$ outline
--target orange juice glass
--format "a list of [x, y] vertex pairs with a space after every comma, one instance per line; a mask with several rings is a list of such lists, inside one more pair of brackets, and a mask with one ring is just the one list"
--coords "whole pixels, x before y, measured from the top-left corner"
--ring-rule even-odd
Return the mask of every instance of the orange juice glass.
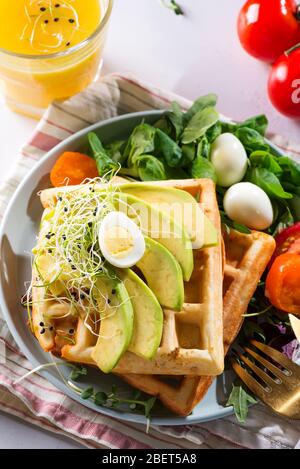
[[54, 100], [61, 100], [80, 92], [95, 79], [102, 63], [102, 53], [112, 8], [112, 0], [0, 0], [0, 85], [3, 90], [7, 105], [17, 112], [38, 118], [49, 104]]

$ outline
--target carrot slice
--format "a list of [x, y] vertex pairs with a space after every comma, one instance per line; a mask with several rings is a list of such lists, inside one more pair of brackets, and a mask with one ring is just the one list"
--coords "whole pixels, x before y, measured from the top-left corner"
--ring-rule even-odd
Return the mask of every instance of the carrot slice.
[[99, 176], [95, 160], [84, 154], [76, 152], [64, 152], [58, 159], [51, 170], [50, 177], [51, 182], [54, 187], [62, 186], [67, 184], [70, 185], [76, 185], [80, 184], [87, 178], [94, 178]]

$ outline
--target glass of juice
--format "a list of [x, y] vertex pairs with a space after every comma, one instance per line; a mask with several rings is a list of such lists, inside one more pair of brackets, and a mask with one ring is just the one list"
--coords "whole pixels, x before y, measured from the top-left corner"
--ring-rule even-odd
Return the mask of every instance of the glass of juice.
[[36, 118], [40, 117], [46, 107], [54, 100], [63, 100], [81, 91], [95, 79], [102, 63], [102, 53], [111, 12], [113, 0], [0, 0], [0, 85], [4, 93], [5, 99], [9, 107], [16, 111]]

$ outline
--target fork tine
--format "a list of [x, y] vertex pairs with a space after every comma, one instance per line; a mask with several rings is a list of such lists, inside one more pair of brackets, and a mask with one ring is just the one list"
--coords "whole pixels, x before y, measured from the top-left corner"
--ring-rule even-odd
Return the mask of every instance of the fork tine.
[[264, 389], [246, 370], [238, 364], [236, 360], [232, 359], [231, 361], [232, 367], [241, 380], [243, 381], [252, 393], [260, 399], [266, 402], [267, 394]]
[[239, 354], [240, 359], [258, 376], [271, 388], [276, 384], [274, 380], [260, 368], [253, 363], [249, 358], [242, 354]]
[[285, 382], [287, 377], [286, 374], [277, 367], [268, 361], [251, 349], [245, 346], [244, 348], [246, 352], [254, 358], [260, 363], [265, 366], [265, 368], [278, 378], [283, 382]]
[[300, 379], [300, 367], [284, 355], [271, 347], [264, 344], [255, 340], [251, 340], [250, 343], [277, 362], [291, 372], [299, 379]]

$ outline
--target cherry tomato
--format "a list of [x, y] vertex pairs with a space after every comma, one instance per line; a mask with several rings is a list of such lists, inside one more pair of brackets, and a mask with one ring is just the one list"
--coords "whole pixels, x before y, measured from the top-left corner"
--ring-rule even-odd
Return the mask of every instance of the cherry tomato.
[[279, 57], [272, 67], [268, 83], [268, 89], [269, 97], [272, 103], [277, 110], [288, 117], [300, 117], [300, 43], [299, 45]]
[[300, 24], [298, 20], [298, 16], [299, 8], [295, 0], [248, 0], [240, 12], [238, 19], [238, 32], [241, 43], [245, 50], [251, 55], [261, 60], [268, 62], [273, 62], [285, 51], [293, 46], [300, 41]]
[[274, 306], [279, 309], [286, 312], [296, 314], [300, 314], [300, 255], [296, 254], [286, 253], [278, 256], [275, 260], [267, 276], [266, 283], [266, 295]]
[[274, 254], [274, 259], [281, 254], [285, 253], [289, 253], [300, 254], [300, 222], [296, 223], [296, 224], [285, 229], [277, 235], [275, 239], [276, 243], [276, 248]]

